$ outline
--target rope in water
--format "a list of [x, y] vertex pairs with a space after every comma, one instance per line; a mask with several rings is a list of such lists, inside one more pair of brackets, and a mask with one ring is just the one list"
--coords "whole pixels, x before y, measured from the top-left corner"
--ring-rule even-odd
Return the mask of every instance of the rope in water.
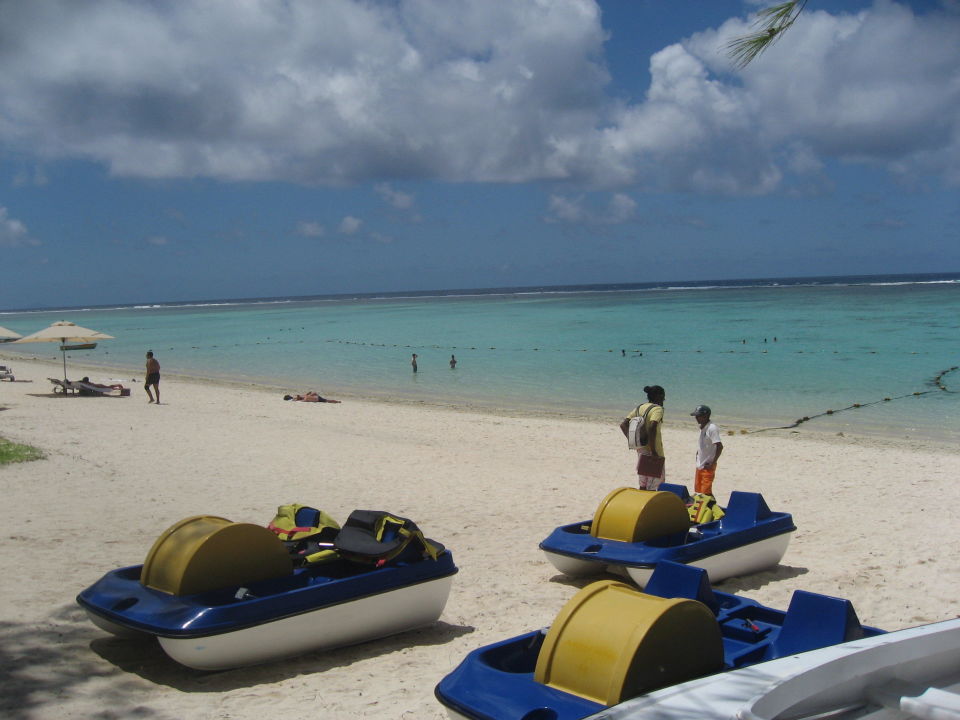
[[[569, 348], [527, 347], [467, 346], [388, 343], [382, 343], [332, 338], [325, 338], [315, 342], [384, 349], [393, 348], [402, 348], [414, 351], [426, 350], [465, 351], [534, 352], [600, 353], [607, 354], [620, 353], [626, 357], [636, 358], [655, 353], [728, 354], [770, 354], [771, 350], [723, 349], [718, 350], [654, 348], [638, 349]], [[186, 348], [174, 346], [165, 348], [166, 351], [198, 350], [247, 347], [251, 345], [297, 345], [306, 344], [308, 340], [289, 340], [275, 339], [269, 336], [262, 340], [244, 343], [232, 343], [205, 345], [192, 345]], [[839, 350], [787, 350], [782, 351], [797, 354], [829, 354], [840, 355], [889, 354], [874, 350], [843, 351]], [[907, 351], [897, 354], [919, 355], [926, 354], [916, 351]], [[110, 349], [104, 348], [104, 354], [108, 354]]]
[[[799, 418], [789, 425], [767, 427], [745, 432], [753, 433], [784, 429], [794, 429], [807, 422], [820, 418], [875, 405], [939, 392], [956, 393], [960, 391], [949, 389], [944, 382], [944, 377], [958, 370], [960, 366], [953, 366], [940, 372], [927, 383], [932, 389], [911, 392], [896, 396], [891, 396], [865, 403], [856, 403], [837, 409], [828, 409], [820, 413]], [[329, 338], [322, 342], [381, 348], [402, 348], [415, 350], [436, 349], [465, 351], [488, 350], [498, 350], [498, 347], [479, 348], [471, 346], [410, 345], [366, 342]], [[524, 351], [583, 352], [596, 352], [615, 353], [613, 349], [600, 350], [585, 348], [577, 350], [566, 348], [538, 348], [500, 348], [501, 351], [520, 352]], [[270, 344], [277, 345], [304, 344], [306, 340], [292, 341], [274, 340], [268, 336], [265, 341], [254, 341], [256, 345]], [[243, 347], [249, 344], [238, 343], [231, 345], [190, 346], [191, 350], [226, 347]], [[638, 349], [627, 350], [621, 349], [623, 355], [643, 356], [643, 351]], [[723, 354], [735, 353], [742, 354], [752, 354], [749, 350], [731, 350], [714, 351]], [[675, 350], [663, 349], [655, 352], [680, 352], [703, 353], [701, 349], [691, 350]], [[859, 351], [847, 351], [842, 354], [879, 354], [877, 350]], [[814, 354], [828, 351], [794, 350], [796, 354]], [[917, 351], [909, 351], [909, 355], [919, 355]], [[841, 354], [839, 350], [832, 350], [831, 354]], [[767, 354], [769, 350], [763, 349], [760, 353]], [[172, 347], [167, 349], [174, 352], [176, 348]]]
[[756, 429], [748, 432], [752, 433], [783, 429], [792, 429], [815, 419], [865, 407], [912, 397], [917, 397], [939, 392], [956, 393], [960, 391], [949, 389], [943, 381], [945, 376], [958, 370], [959, 366], [953, 366], [938, 373], [928, 384], [933, 386], [931, 389], [913, 392], [891, 397], [885, 397], [880, 400], [864, 403], [854, 403], [848, 406], [836, 410], [830, 409], [817, 414], [803, 417], [788, 425]]

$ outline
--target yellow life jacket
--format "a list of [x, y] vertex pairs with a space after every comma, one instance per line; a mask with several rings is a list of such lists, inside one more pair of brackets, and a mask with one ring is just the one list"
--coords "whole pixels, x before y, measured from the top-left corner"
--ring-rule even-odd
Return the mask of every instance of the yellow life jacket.
[[721, 519], [725, 514], [724, 510], [717, 502], [714, 496], [702, 493], [697, 493], [692, 497], [693, 502], [688, 507], [691, 524], [702, 524]]
[[286, 546], [296, 565], [318, 564], [335, 560], [339, 556], [334, 547], [334, 540], [340, 529], [340, 524], [325, 512], [302, 504], [295, 503], [279, 506], [276, 515], [267, 527], [278, 535], [278, 537]]

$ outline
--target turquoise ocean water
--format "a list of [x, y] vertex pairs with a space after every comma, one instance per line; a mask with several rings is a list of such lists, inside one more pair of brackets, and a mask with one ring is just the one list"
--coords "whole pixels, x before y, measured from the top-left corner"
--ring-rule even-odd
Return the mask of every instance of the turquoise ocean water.
[[[441, 402], [619, 418], [641, 399], [644, 384], [661, 384], [667, 389], [667, 421], [692, 422], [687, 415], [697, 403], [710, 404], [721, 425], [758, 428], [788, 425], [809, 416], [800, 428], [893, 435], [912, 434], [947, 440], [960, 436], [960, 347], [960, 273], [930, 276], [848, 277], [497, 290], [253, 300], [0, 312], [0, 324], [25, 335], [62, 318], [116, 336], [92, 351], [68, 353], [70, 361], [130, 369], [122, 376], [142, 378], [144, 351], [153, 349], [165, 372], [259, 383], [290, 390]], [[56, 345], [0, 345], [0, 352], [61, 359]], [[419, 354], [419, 373], [412, 374], [409, 356]], [[459, 359], [455, 371], [447, 364], [452, 353]]]

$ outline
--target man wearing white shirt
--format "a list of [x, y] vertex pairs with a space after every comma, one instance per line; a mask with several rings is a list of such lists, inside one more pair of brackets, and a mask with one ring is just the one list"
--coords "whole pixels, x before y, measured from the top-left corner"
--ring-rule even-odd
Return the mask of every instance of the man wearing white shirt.
[[696, 458], [697, 467], [695, 477], [695, 493], [713, 495], [713, 483], [715, 476], [717, 462], [723, 450], [719, 429], [716, 424], [711, 421], [711, 409], [704, 405], [699, 405], [691, 414], [697, 421], [701, 429], [698, 450]]

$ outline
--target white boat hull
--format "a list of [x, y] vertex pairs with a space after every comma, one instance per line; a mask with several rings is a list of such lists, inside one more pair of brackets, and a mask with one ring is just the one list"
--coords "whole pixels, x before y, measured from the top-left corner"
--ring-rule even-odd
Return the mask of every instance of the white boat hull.
[[599, 574], [606, 571], [608, 566], [602, 562], [582, 559], [545, 550], [543, 551], [547, 558], [560, 572], [571, 577], [587, 577], [593, 575]]
[[[705, 569], [712, 583], [716, 583], [728, 578], [748, 574], [776, 566], [783, 557], [789, 544], [793, 532], [787, 532], [688, 563], [692, 566]], [[607, 564], [599, 561], [587, 560], [544, 550], [545, 555], [560, 572], [572, 577], [586, 577], [604, 572], [626, 575], [641, 588], [645, 587], [654, 569], [654, 565], [637, 567]]]
[[891, 720], [909, 718], [944, 720], [960, 718], [960, 618], [840, 644], [673, 686], [604, 710], [591, 717], [597, 720], [773, 720], [777, 718], [850, 717]]
[[425, 582], [323, 608], [232, 632], [195, 638], [158, 637], [161, 646], [170, 657], [181, 664], [200, 670], [218, 670], [256, 664], [308, 652], [353, 644], [401, 632], [433, 623], [441, 616], [452, 585], [453, 575]]
[[[717, 583], [727, 578], [750, 574], [776, 566], [783, 557], [787, 549], [792, 533], [785, 533], [738, 547], [722, 553], [702, 558], [688, 564], [694, 567], [702, 568], [707, 571], [711, 583]], [[653, 567], [634, 567], [626, 566], [626, 570], [631, 579], [641, 588], [645, 587], [653, 571]]]

